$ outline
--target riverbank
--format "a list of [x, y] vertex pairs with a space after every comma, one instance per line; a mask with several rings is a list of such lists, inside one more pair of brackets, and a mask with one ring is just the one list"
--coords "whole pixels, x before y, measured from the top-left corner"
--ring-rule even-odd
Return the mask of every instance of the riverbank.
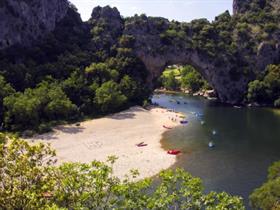
[[217, 100], [217, 98], [216, 94], [214, 90], [201, 90], [197, 92], [193, 93], [190, 92], [192, 91], [186, 90], [176, 90], [178, 91], [169, 90], [162, 88], [160, 89], [156, 89], [154, 92], [157, 94], [177, 94], [182, 93], [193, 96], [200, 96], [205, 98], [209, 100]]
[[[160, 142], [163, 133], [167, 130], [162, 126], [173, 127], [179, 125], [179, 120], [178, 113], [171, 112], [165, 109], [156, 107], [152, 107], [148, 110], [138, 107], [133, 107], [128, 110], [102, 118], [83, 122], [78, 126], [74, 125], [59, 126], [54, 129], [54, 132], [36, 136], [28, 140], [34, 142], [38, 142], [50, 143], [57, 153], [58, 164], [65, 162], [80, 162], [87, 163], [95, 160], [106, 161], [107, 157], [113, 155], [119, 157], [114, 167], [114, 174], [122, 179], [131, 169], [137, 169], [140, 173], [140, 178], [150, 177], [158, 174], [161, 170], [166, 169], [173, 165], [176, 161], [176, 157], [168, 154], [161, 146]], [[148, 145], [139, 147], [135, 145], [142, 142]], [[174, 120], [177, 114], [177, 121]]]

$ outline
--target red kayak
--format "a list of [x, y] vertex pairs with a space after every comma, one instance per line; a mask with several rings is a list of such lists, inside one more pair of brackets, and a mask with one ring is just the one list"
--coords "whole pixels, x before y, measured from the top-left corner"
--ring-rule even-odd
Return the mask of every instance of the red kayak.
[[169, 150], [167, 153], [171, 155], [177, 155], [181, 153], [181, 151], [179, 150]]

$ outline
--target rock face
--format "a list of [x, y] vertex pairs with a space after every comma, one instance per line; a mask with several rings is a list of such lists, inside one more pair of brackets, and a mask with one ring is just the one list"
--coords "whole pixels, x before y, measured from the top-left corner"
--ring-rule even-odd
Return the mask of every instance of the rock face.
[[[179, 45], [164, 45], [161, 40], [160, 35], [167, 28], [170, 23], [167, 19], [159, 18], [142, 17], [141, 24], [135, 24], [135, 19], [131, 22], [127, 21], [125, 25], [124, 34], [135, 36], [135, 41], [134, 50], [136, 54], [143, 62], [149, 71], [150, 73], [150, 81], [156, 80], [167, 66], [175, 64], [179, 64], [184, 65], [188, 64], [194, 66], [212, 86], [217, 92], [219, 99], [224, 102], [231, 103], [239, 103], [242, 99], [243, 95], [241, 94], [247, 87], [246, 78], [242, 78], [238, 81], [233, 81], [230, 77], [231, 65], [224, 65], [221, 67], [216, 66], [216, 60], [210, 57], [204, 53], [189, 47], [187, 43], [176, 43]], [[157, 23], [161, 22], [160, 27]]]
[[108, 6], [102, 7], [99, 6], [94, 8], [92, 12], [91, 17], [88, 22], [89, 25], [92, 30], [92, 34], [94, 38], [96, 34], [97, 35], [102, 37], [106, 37], [106, 41], [105, 43], [100, 40], [96, 41], [96, 45], [98, 45], [96, 49], [97, 50], [101, 50], [99, 49], [105, 50], [110, 47], [117, 43], [118, 39], [118, 38], [122, 33], [124, 26], [124, 21], [119, 12], [117, 8], [112, 8]]
[[251, 10], [265, 9], [270, 10], [275, 12], [279, 12], [280, 10], [280, 1], [278, 0], [233, 0], [233, 13], [236, 14], [242, 14], [247, 12]]
[[4, 49], [15, 44], [28, 45], [53, 30], [58, 22], [65, 16], [69, 8], [69, 4], [67, 0], [1, 0], [0, 3], [0, 49]]
[[[228, 55], [227, 52], [221, 51], [211, 56], [193, 45], [193, 39], [197, 39], [191, 26], [187, 24], [183, 30], [179, 29], [183, 34], [183, 39], [177, 39], [176, 35], [168, 40], [163, 39], [162, 35], [170, 28], [171, 24], [167, 19], [148, 17], [144, 15], [123, 19], [116, 8], [112, 8], [108, 7], [97, 7], [93, 9], [92, 16], [88, 22], [84, 23], [77, 21], [74, 28], [83, 28], [86, 24], [86, 29], [83, 33], [94, 41], [86, 43], [91, 51], [110, 51], [111, 48], [117, 48], [120, 37], [125, 36], [133, 37], [134, 41], [132, 48], [133, 53], [143, 62], [150, 73], [149, 80], [150, 84], [159, 77], [166, 66], [174, 64], [189, 64], [194, 66], [213, 87], [216, 91], [219, 99], [223, 102], [234, 104], [242, 102], [247, 89], [248, 82], [255, 78], [245, 73], [247, 69], [252, 69], [257, 72], [262, 71], [268, 64], [279, 63], [280, 59], [280, 32], [272, 34], [269, 41], [256, 41], [257, 50], [250, 52], [242, 47], [242, 39], [239, 47], [237, 45], [235, 54]], [[52, 31], [56, 28], [63, 30], [63, 21], [69, 12], [69, 4], [67, 0], [0, 0], [0, 50], [17, 44], [24, 45], [29, 45], [39, 38]], [[261, 9], [273, 12], [278, 12], [280, 7], [279, 0], [233, 0], [234, 13], [237, 15], [245, 13], [249, 10], [257, 10]], [[211, 24], [206, 23], [207, 27], [198, 29], [207, 33], [207, 30], [211, 30]], [[64, 24], [70, 26], [74, 24], [71, 19]], [[200, 38], [205, 46], [208, 39]], [[176, 23], [179, 28], [184, 26], [180, 23]], [[236, 28], [226, 32], [233, 33]], [[235, 42], [234, 38], [230, 37], [230, 41]], [[214, 49], [217, 44], [214, 42]], [[67, 30], [64, 35], [67, 36]]]
[[[280, 56], [279, 51], [280, 41], [279, 37], [273, 37], [274, 43], [264, 41], [260, 43], [256, 53], [248, 53], [243, 49], [239, 50], [237, 58], [233, 60], [226, 52], [219, 55], [211, 56], [189, 45], [188, 40], [176, 41], [171, 43], [163, 43], [161, 35], [169, 28], [170, 23], [167, 19], [161, 18], [156, 18], [141, 16], [126, 20], [123, 34], [135, 37], [134, 51], [137, 56], [141, 59], [151, 74], [149, 80], [152, 81], [158, 78], [166, 67], [173, 64], [192, 65], [197, 69], [216, 91], [220, 101], [232, 104], [242, 103], [248, 87], [248, 83], [255, 78], [251, 75], [247, 75], [243, 69], [247, 68], [256, 73], [263, 71], [268, 64], [277, 63], [280, 61]], [[234, 0], [235, 12], [242, 12], [246, 3], [252, 3], [252, 0]], [[263, 8], [267, 6], [266, 1], [258, 0], [258, 7]], [[192, 29], [187, 29], [186, 33], [189, 39], [193, 39], [192, 34]], [[243, 61], [246, 58], [246, 64], [236, 64]], [[258, 45], [257, 40], [255, 45]], [[251, 57], [248, 60], [246, 57]]]

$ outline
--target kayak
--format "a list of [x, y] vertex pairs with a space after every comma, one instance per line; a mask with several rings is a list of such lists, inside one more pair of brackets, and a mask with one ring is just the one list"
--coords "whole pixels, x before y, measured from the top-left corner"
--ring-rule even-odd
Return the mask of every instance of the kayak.
[[168, 129], [172, 129], [172, 127], [170, 127], [163, 125], [163, 128]]
[[182, 124], [187, 124], [189, 122], [185, 120], [183, 120], [179, 122]]
[[142, 147], [149, 146], [143, 142], [136, 144], [137, 147]]
[[179, 150], [169, 150], [167, 153], [171, 155], [177, 155], [181, 153], [181, 151]]

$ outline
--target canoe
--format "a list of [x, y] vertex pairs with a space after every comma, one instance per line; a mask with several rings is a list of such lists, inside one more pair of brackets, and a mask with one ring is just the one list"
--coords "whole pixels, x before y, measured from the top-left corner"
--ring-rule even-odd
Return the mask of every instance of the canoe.
[[172, 127], [167, 126], [163, 125], [163, 128], [168, 129], [172, 129]]
[[179, 150], [168, 150], [168, 152], [167, 153], [171, 155], [177, 155], [181, 153], [181, 151]]
[[137, 147], [144, 147], [149, 145], [147, 144], [146, 144], [143, 142], [136, 144]]
[[141, 144], [137, 145], [137, 147], [144, 147], [149, 145], [147, 144]]
[[185, 120], [183, 120], [179, 122], [182, 124], [187, 124], [189, 122]]

